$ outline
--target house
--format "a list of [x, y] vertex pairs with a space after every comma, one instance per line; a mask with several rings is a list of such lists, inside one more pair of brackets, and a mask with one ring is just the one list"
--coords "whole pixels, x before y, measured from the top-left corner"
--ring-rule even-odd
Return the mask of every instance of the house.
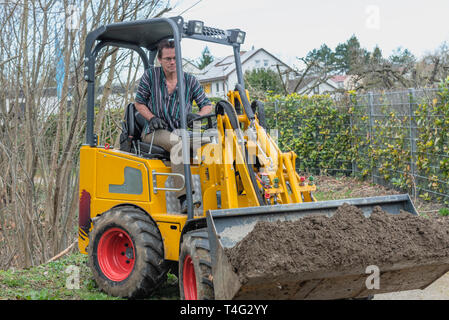
[[188, 59], [183, 58], [183, 71], [191, 74], [196, 76], [202, 73], [203, 71], [198, 68], [196, 64], [192, 61]]
[[345, 75], [336, 75], [330, 78], [330, 80], [335, 84], [338, 89], [346, 89], [347, 85], [347, 83], [344, 82], [347, 81], [349, 78], [349, 76]]
[[327, 79], [323, 79], [317, 76], [307, 76], [303, 78], [296, 78], [289, 81], [287, 85], [288, 92], [295, 92], [299, 94], [313, 95], [314, 94], [323, 94], [336, 91], [338, 90], [338, 84], [331, 79], [332, 78]]
[[[226, 98], [227, 93], [229, 90], [233, 90], [237, 82], [237, 76], [234, 59], [233, 55], [221, 59], [217, 59], [202, 70], [203, 74], [197, 74], [196, 77], [203, 86], [206, 93], [209, 97], [217, 97]], [[258, 49], [253, 49], [249, 51], [242, 51], [241, 56], [242, 70], [244, 74], [247, 70], [260, 69], [258, 68], [270, 69], [277, 72], [279, 70], [283, 75], [285, 72], [284, 79], [288, 80], [293, 70], [287, 65], [273, 55], [262, 48]]]
[[338, 88], [341, 89], [348, 91], [350, 90], [354, 90], [358, 84], [357, 77], [353, 75], [336, 75], [331, 78], [332, 81], [336, 83]]
[[[346, 75], [338, 75], [330, 76], [329, 78], [323, 79], [317, 76], [312, 75], [302, 78], [296, 78], [288, 81], [288, 92], [295, 92], [299, 94], [306, 94], [310, 95], [317, 94], [323, 94], [337, 92], [347, 91], [352, 89], [352, 76]], [[298, 84], [299, 80], [302, 83]]]

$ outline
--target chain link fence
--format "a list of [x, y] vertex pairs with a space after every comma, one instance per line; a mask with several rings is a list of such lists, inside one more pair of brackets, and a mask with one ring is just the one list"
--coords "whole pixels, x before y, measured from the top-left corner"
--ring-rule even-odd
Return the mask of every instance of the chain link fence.
[[[414, 197], [420, 197], [426, 200], [437, 200], [449, 205], [449, 94], [447, 88], [413, 89], [388, 92], [371, 92], [360, 95], [351, 95], [337, 99], [328, 97], [324, 100], [309, 98], [305, 100], [299, 98], [295, 107], [299, 110], [311, 107], [304, 104], [309, 103], [314, 107], [325, 111], [312, 114], [308, 112], [294, 112], [288, 100], [278, 99], [269, 101], [266, 106], [269, 124], [280, 132], [279, 139], [281, 147], [289, 147], [297, 153], [300, 163], [297, 168], [307, 172], [351, 175], [371, 180], [374, 184], [379, 184], [409, 192]], [[294, 132], [284, 138], [282, 133], [289, 130]], [[311, 152], [318, 152], [318, 156], [311, 161]], [[303, 145], [311, 144], [312, 148], [306, 151]], [[334, 104], [323, 106], [329, 99]], [[281, 120], [286, 117], [293, 118], [288, 122]], [[315, 132], [308, 136], [303, 132]], [[284, 128], [290, 124], [291, 128]], [[304, 129], [305, 124], [309, 129]]]
[[449, 203], [449, 184], [446, 164], [449, 159], [448, 145], [449, 141], [444, 122], [448, 120], [443, 108], [438, 108], [445, 102], [441, 100], [439, 89], [410, 89], [405, 91], [400, 91], [380, 93], [369, 93], [355, 97], [352, 101], [354, 111], [351, 117], [351, 127], [355, 129], [356, 141], [364, 142], [358, 149], [358, 153], [352, 164], [353, 174], [359, 176], [370, 176], [374, 183], [407, 190], [414, 196], [420, 196], [428, 200], [432, 198]]

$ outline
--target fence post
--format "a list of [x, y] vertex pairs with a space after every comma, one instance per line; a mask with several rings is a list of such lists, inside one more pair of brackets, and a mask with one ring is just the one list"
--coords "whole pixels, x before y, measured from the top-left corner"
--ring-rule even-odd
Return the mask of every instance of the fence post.
[[[351, 98], [350, 99], [350, 104], [353, 108], [353, 112], [350, 113], [350, 124], [351, 144], [351, 150], [354, 151], [354, 145], [355, 147], [354, 138], [354, 129], [353, 131], [354, 125], [354, 113], [357, 106], [357, 98], [356, 96], [353, 102]], [[352, 172], [352, 177], [356, 177], [357, 166], [356, 163], [355, 152], [352, 152], [351, 158]]]
[[[373, 92], [370, 92], [368, 96], [369, 100], [369, 149], [373, 148], [372, 144], [373, 140], [373, 133], [374, 121], [373, 117], [374, 111], [374, 96]], [[374, 161], [372, 156], [370, 154], [371, 162], [372, 181], [373, 185], [375, 183], [374, 178]]]
[[275, 117], [275, 124], [277, 130], [278, 128], [278, 120], [277, 122], [278, 116], [278, 105], [279, 101], [277, 99], [274, 101]]
[[[409, 120], [410, 152], [410, 168], [412, 179], [412, 183], [415, 184], [415, 180], [416, 178], [415, 174], [416, 168], [415, 160], [416, 148], [416, 125], [414, 113], [414, 106], [416, 105], [415, 100], [415, 89], [411, 88], [408, 90], [409, 96]], [[416, 198], [416, 191], [414, 187], [412, 187], [412, 196]]]

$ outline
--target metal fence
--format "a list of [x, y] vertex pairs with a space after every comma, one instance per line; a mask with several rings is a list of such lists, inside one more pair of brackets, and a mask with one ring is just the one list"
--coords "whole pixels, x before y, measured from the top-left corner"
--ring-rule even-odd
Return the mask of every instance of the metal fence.
[[[372, 92], [353, 98], [354, 110], [351, 119], [351, 127], [355, 129], [355, 136], [361, 141], [365, 140], [363, 146], [359, 148], [357, 156], [352, 165], [354, 175], [366, 174], [368, 169], [368, 174], [375, 183], [408, 190], [414, 196], [420, 196], [429, 200], [432, 198], [449, 203], [449, 184], [447, 172], [443, 172], [442, 167], [449, 159], [449, 152], [447, 148], [449, 140], [447, 135], [437, 131], [443, 129], [444, 121], [441, 127], [435, 126], [436, 117], [446, 120], [447, 115], [439, 113], [435, 106], [441, 102], [438, 89], [410, 89], [403, 91], [376, 93]], [[435, 131], [431, 138], [426, 133]]]
[[[353, 96], [349, 99], [335, 100], [335, 107], [342, 113], [347, 113], [347, 125], [349, 132], [339, 124], [334, 126], [331, 118], [327, 119], [330, 132], [329, 139], [342, 139], [341, 135], [348, 135], [348, 145], [342, 145], [342, 153], [334, 154], [333, 166], [323, 167], [317, 164], [324, 161], [316, 161], [312, 170], [337, 174], [353, 175], [369, 179], [374, 183], [407, 191], [413, 196], [419, 196], [428, 200], [434, 199], [449, 204], [449, 100], [443, 101], [439, 89], [409, 89], [400, 91], [384, 92], [371, 92], [366, 94]], [[293, 122], [299, 133], [302, 129], [301, 125], [309, 116], [299, 113]], [[282, 101], [276, 101], [270, 105], [274, 115], [278, 115], [280, 110], [288, 106]], [[309, 156], [305, 153], [301, 154], [302, 148], [296, 145], [296, 153], [304, 159]], [[318, 134], [311, 142], [319, 144], [321, 138]], [[271, 123], [278, 129], [276, 116]], [[340, 155], [345, 152], [351, 155], [351, 159]], [[293, 141], [295, 136], [288, 136], [288, 142]], [[303, 108], [301, 101], [298, 101], [298, 108]], [[279, 140], [285, 144], [280, 135]]]

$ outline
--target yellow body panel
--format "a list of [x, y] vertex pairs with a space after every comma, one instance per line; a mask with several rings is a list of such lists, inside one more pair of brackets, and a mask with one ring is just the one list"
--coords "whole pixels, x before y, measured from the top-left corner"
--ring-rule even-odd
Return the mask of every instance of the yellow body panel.
[[186, 221], [186, 215], [160, 214], [156, 214], [152, 217], [157, 221], [157, 225], [161, 233], [164, 244], [165, 259], [177, 261], [179, 257], [179, 246], [182, 229]]
[[[96, 179], [96, 197], [98, 198], [119, 200], [126, 201], [149, 202], [150, 198], [149, 185], [150, 187], [149, 179], [150, 175], [147, 163], [141, 159], [137, 160], [133, 160], [120, 154], [114, 154], [100, 150], [96, 156], [96, 163], [101, 165], [97, 166]], [[128, 186], [129, 182], [125, 180], [124, 172], [128, 169], [132, 169], [139, 174], [142, 181], [141, 187]], [[124, 189], [134, 187], [135, 190], [124, 190], [130, 193], [121, 193], [119, 188]], [[116, 192], [111, 192], [115, 186]]]

